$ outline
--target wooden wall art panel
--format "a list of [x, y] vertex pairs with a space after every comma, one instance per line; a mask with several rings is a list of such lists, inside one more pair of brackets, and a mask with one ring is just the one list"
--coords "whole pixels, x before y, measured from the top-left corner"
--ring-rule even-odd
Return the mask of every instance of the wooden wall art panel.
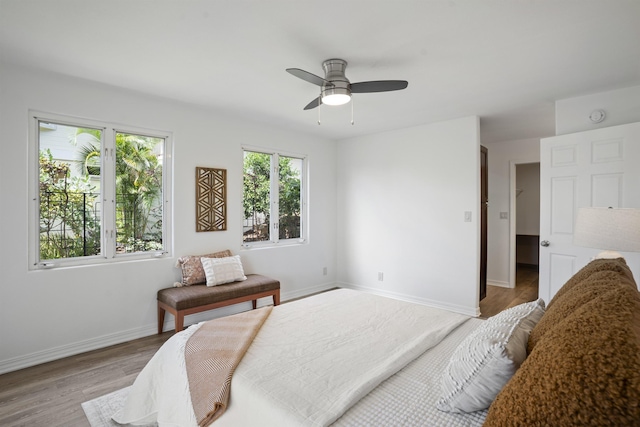
[[227, 214], [226, 209], [226, 169], [220, 169], [200, 167], [196, 167], [196, 232], [213, 231], [222, 231], [227, 229], [226, 218]]

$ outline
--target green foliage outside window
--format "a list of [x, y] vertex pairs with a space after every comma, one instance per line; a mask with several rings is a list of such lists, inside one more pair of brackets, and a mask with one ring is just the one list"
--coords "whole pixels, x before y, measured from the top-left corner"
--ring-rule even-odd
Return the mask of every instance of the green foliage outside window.
[[[69, 164], [54, 160], [49, 149], [40, 150], [40, 259], [57, 259], [96, 255], [100, 253], [100, 194], [91, 183], [90, 176], [101, 176], [101, 161], [100, 130], [77, 128], [76, 137], [83, 135], [85, 142], [76, 149], [78, 170], [76, 176], [71, 176]], [[162, 146], [163, 139], [122, 133], [116, 133], [115, 149], [116, 235], [116, 253], [162, 250], [162, 234], [163, 203], [162, 196]], [[74, 146], [76, 141], [70, 141]]]
[[301, 238], [301, 233], [300, 226], [301, 208], [300, 204], [301, 198], [301, 188], [300, 173], [292, 167], [292, 163], [293, 159], [288, 157], [280, 157], [279, 162], [280, 163], [279, 174], [279, 239]]
[[[269, 241], [269, 227], [271, 216], [271, 154], [246, 151], [244, 158], [243, 206], [245, 221], [252, 225], [244, 234], [244, 241]], [[301, 200], [301, 186], [300, 167], [295, 168], [293, 162], [299, 161], [301, 165], [301, 160], [289, 157], [279, 156], [278, 195], [279, 208], [278, 225], [278, 235], [279, 239], [301, 238], [300, 230]]]
[[[127, 253], [162, 249], [162, 164], [155, 149], [163, 139], [117, 132], [116, 137], [116, 156], [115, 160], [116, 184], [116, 252]], [[82, 174], [88, 175], [99, 166], [100, 148], [97, 140], [93, 143], [86, 143], [79, 151]], [[79, 134], [92, 134], [96, 131], [91, 129], [78, 129]]]
[[123, 247], [126, 252], [132, 252], [162, 249], [162, 164], [154, 150], [162, 139], [129, 134], [116, 133], [116, 193], [121, 203], [116, 207], [117, 243]]
[[49, 149], [39, 152], [40, 228], [40, 259], [54, 259], [96, 255], [100, 254], [100, 229], [99, 216], [96, 209], [97, 194], [94, 193], [95, 187], [91, 185], [87, 177], [71, 177], [68, 164], [54, 160]]

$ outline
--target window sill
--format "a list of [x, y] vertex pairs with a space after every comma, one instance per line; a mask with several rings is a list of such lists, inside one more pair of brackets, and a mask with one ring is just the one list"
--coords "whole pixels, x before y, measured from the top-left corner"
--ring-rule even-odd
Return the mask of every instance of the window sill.
[[290, 239], [277, 242], [258, 242], [242, 243], [242, 250], [272, 249], [274, 248], [283, 247], [299, 246], [307, 244], [309, 242], [305, 239]]
[[172, 256], [167, 252], [154, 252], [156, 253], [132, 254], [121, 254], [114, 258], [94, 257], [83, 259], [75, 259], [53, 260], [43, 261], [36, 264], [30, 264], [29, 269], [31, 271], [36, 271], [55, 270], [82, 267], [87, 267], [103, 265], [116, 264], [127, 262], [134, 262], [150, 260], [170, 258]]

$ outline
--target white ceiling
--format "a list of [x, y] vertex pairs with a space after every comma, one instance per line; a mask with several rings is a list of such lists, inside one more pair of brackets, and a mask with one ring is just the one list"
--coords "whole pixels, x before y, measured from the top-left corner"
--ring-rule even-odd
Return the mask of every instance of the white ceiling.
[[[290, 0], [180, 0], [0, 0], [0, 59], [218, 109], [288, 129], [339, 139], [471, 115], [480, 115], [483, 143], [554, 135], [554, 100], [640, 84], [640, 0], [419, 0], [318, 1]], [[347, 76], [352, 82], [390, 79], [409, 80], [409, 87], [403, 91], [354, 95], [355, 125], [351, 126], [351, 106], [321, 107], [322, 125], [317, 126], [317, 109], [303, 112], [303, 107], [318, 95], [319, 88], [284, 72], [292, 66], [322, 76], [322, 60], [339, 57], [348, 61]]]

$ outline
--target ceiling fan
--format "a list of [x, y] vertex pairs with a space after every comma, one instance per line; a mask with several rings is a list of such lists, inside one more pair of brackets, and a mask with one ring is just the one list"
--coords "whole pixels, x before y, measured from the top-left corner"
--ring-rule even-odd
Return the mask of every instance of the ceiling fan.
[[347, 64], [346, 60], [338, 59], [329, 59], [322, 63], [325, 74], [324, 79], [318, 76], [298, 68], [289, 68], [285, 70], [294, 76], [321, 87], [321, 95], [304, 107], [304, 110], [309, 110], [319, 106], [320, 104], [333, 105], [340, 105], [345, 104], [350, 101], [352, 93], [367, 93], [393, 91], [405, 89], [408, 85], [408, 82], [403, 80], [386, 80], [351, 83], [345, 75], [345, 71]]

